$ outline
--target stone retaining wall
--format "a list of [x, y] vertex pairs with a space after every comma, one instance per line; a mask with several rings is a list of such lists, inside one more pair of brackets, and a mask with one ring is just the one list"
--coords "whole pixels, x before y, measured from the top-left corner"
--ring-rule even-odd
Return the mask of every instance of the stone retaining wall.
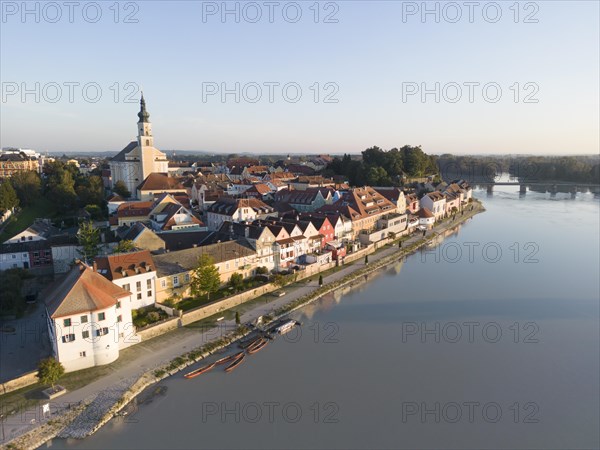
[[38, 382], [38, 378], [36, 377], [37, 371], [35, 371], [26, 374], [14, 379], [8, 381], [0, 385], [0, 394], [5, 394], [22, 388], [36, 383]]

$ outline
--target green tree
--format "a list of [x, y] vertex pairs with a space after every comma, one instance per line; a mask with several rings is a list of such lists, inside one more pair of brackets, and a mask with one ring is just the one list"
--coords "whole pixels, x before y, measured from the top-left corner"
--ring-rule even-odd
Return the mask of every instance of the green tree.
[[236, 291], [240, 291], [243, 287], [243, 283], [244, 279], [242, 274], [236, 272], [231, 275], [229, 282], [230, 286]]
[[0, 211], [10, 210], [14, 208], [19, 205], [19, 200], [10, 180], [4, 180], [0, 185]]
[[50, 163], [47, 168], [48, 177], [46, 187], [46, 195], [56, 206], [59, 211], [64, 212], [71, 210], [76, 206], [77, 199], [77, 195], [75, 191], [75, 183], [74, 179], [78, 169], [72, 164], [66, 165], [58, 161]]
[[241, 324], [241, 320], [240, 315], [238, 311], [236, 311], [235, 314], [235, 319], [236, 325], [240, 326], [239, 325]]
[[127, 253], [132, 251], [136, 249], [135, 243], [131, 240], [121, 240], [114, 249], [113, 253], [117, 254], [118, 253]]
[[387, 186], [391, 185], [391, 179], [386, 170], [382, 167], [377, 166], [375, 167], [370, 167], [367, 176], [367, 183], [372, 186]]
[[90, 176], [82, 179], [81, 183], [77, 186], [76, 190], [80, 205], [96, 205], [100, 206], [103, 205], [104, 197], [104, 188], [102, 179], [98, 176]]
[[128, 189], [125, 183], [121, 180], [120, 180], [115, 183], [115, 184], [113, 188], [113, 192], [124, 198], [128, 198], [131, 196], [131, 192]]
[[207, 299], [210, 299], [210, 294], [216, 292], [220, 286], [220, 277], [218, 269], [216, 266], [212, 257], [204, 254], [198, 258], [198, 263], [193, 273], [191, 283], [191, 293], [195, 296], [207, 295]]
[[88, 221], [81, 224], [78, 233], [78, 238], [79, 244], [82, 248], [82, 250], [78, 250], [86, 261], [91, 261], [99, 254], [100, 234], [100, 230], [94, 226], [92, 222]]
[[49, 384], [53, 387], [60, 377], [64, 374], [65, 370], [62, 364], [53, 357], [49, 357], [40, 361], [38, 367], [38, 371], [37, 376], [42, 384]]
[[41, 190], [41, 180], [37, 172], [33, 171], [18, 171], [11, 178], [11, 182], [20, 200], [20, 204], [26, 206], [32, 204], [39, 197]]
[[3, 286], [0, 290], [0, 312], [7, 314], [14, 314], [18, 317], [22, 316], [26, 308], [25, 300], [22, 295], [23, 281], [27, 274], [23, 269], [8, 269], [10, 270], [0, 271], [0, 286]]

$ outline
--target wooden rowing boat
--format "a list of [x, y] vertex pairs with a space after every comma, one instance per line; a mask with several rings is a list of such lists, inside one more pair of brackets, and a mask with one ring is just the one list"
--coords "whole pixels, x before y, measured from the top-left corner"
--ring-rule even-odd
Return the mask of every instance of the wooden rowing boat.
[[245, 348], [246, 352], [250, 352], [258, 346], [262, 344], [265, 340], [264, 338], [261, 338], [255, 342], [250, 346], [249, 345], [246, 349]]
[[262, 338], [260, 336], [248, 342], [239, 344], [239, 347], [243, 349], [247, 349], [258, 343]]
[[219, 365], [232, 361], [237, 358], [244, 353], [242, 352], [238, 352], [238, 353], [224, 357], [214, 362], [215, 365]]
[[242, 363], [246, 356], [245, 353], [242, 353], [239, 357], [234, 360], [230, 365], [225, 368], [225, 372], [229, 372], [233, 370], [237, 367]]
[[184, 377], [190, 379], [200, 375], [210, 370], [215, 367], [216, 363], [213, 363], [206, 366], [199, 368], [184, 375]]
[[268, 343], [268, 340], [263, 340], [262, 342], [250, 350], [248, 350], [249, 355], [250, 354], [253, 354], [259, 351], [265, 347]]

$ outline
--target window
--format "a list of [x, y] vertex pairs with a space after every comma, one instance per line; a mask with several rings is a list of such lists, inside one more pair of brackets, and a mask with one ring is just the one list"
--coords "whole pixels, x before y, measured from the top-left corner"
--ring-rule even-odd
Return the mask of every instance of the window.
[[190, 279], [190, 275], [189, 274], [185, 274], [184, 277], [184, 281], [185, 283], [189, 283]]
[[151, 289], [152, 287], [152, 280], [148, 279], [147, 282], [147, 289]]
[[87, 315], [82, 315], [84, 316], [80, 316], [80, 320], [82, 324], [88, 322], [88, 318]]
[[117, 317], [117, 322], [122, 322], [122, 316], [120, 315], [118, 316]]
[[179, 278], [178, 276], [174, 276], [173, 279], [173, 285], [175, 286], [179, 286]]
[[35, 251], [37, 252], [33, 252], [33, 256], [37, 258], [38, 256], [39, 258], [39, 252]]
[[108, 329], [107, 327], [103, 327], [103, 328], [96, 330], [96, 336], [102, 336], [108, 334]]
[[64, 319], [63, 321], [63, 325], [66, 327], [70, 327], [71, 325], [71, 319]]
[[62, 336], [62, 342], [65, 343], [71, 342], [75, 341], [75, 335], [73, 334], [69, 334]]
[[89, 330], [88, 332], [87, 330], [82, 332], [82, 338], [85, 339], [89, 339]]
[[121, 308], [121, 302], [119, 301], [117, 301], [116, 306], [117, 309]]
[[83, 351], [79, 353], [80, 357], [86, 357], [86, 353], [87, 352]]
[[123, 287], [123, 289], [130, 292], [131, 291], [130, 287], [130, 284], [124, 284]]
[[103, 311], [102, 313], [98, 313], [98, 319], [99, 321], [104, 320], [105, 320], [105, 314]]
[[166, 288], [166, 280], [164, 279], [162, 279], [160, 285], [161, 283], [161, 287], [163, 288]]
[[148, 291], [147, 292], [147, 297], [151, 297], [152, 295], [152, 291], [150, 290]]
[[141, 291], [141, 281], [137, 281], [139, 282], [136, 282], [136, 289], [138, 292]]
[[142, 300], [142, 293], [137, 293], [137, 300]]

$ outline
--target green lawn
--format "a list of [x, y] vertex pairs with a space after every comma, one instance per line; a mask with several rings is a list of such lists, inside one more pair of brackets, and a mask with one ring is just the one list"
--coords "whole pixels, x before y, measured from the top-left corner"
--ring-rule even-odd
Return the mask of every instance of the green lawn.
[[22, 208], [17, 214], [12, 216], [9, 222], [0, 235], [0, 242], [3, 242], [11, 237], [24, 230], [32, 224], [36, 218], [52, 218], [55, 214], [55, 209], [53, 204], [46, 199], [40, 196], [32, 205]]

